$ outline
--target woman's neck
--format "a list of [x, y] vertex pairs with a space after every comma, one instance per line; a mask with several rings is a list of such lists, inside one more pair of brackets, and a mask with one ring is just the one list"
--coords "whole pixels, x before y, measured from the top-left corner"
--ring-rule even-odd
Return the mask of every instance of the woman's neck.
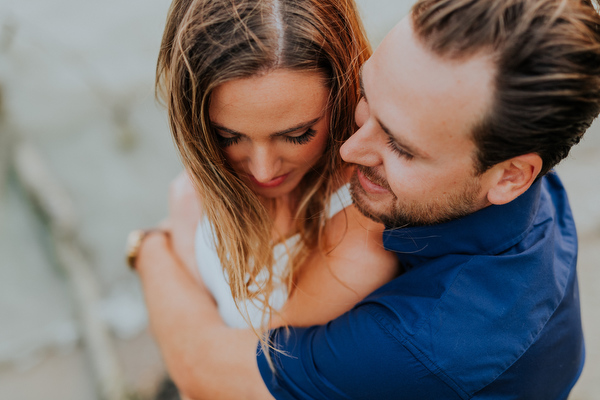
[[271, 217], [273, 222], [273, 240], [277, 242], [294, 234], [294, 214], [297, 202], [297, 197], [290, 194], [276, 198], [266, 199], [261, 199], [264, 206], [265, 206]]
[[[295, 215], [301, 195], [302, 191], [300, 186], [288, 194], [277, 198], [262, 198], [261, 201], [268, 211], [273, 221], [273, 240], [276, 242], [291, 236], [297, 233], [295, 227]], [[354, 170], [353, 166], [344, 167], [342, 174], [344, 180], [340, 185], [340, 187], [348, 183]], [[339, 189], [339, 187], [334, 189]]]

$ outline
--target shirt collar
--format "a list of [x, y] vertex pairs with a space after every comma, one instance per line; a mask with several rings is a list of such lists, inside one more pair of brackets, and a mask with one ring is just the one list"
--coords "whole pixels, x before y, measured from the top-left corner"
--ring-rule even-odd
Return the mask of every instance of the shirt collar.
[[511, 247], [522, 239], [531, 227], [540, 202], [541, 183], [542, 179], [538, 179], [526, 192], [511, 202], [504, 205], [491, 205], [467, 216], [444, 223], [428, 226], [392, 229], [386, 229], [383, 234], [383, 242], [386, 250], [396, 252], [401, 262], [405, 261], [413, 267], [429, 258], [435, 258], [451, 254], [476, 255], [497, 254]]

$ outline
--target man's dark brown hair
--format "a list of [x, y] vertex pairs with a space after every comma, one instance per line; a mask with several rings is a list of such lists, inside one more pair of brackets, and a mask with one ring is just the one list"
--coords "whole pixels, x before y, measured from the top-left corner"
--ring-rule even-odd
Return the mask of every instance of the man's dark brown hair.
[[478, 150], [476, 165], [480, 173], [498, 163], [522, 154], [537, 153], [543, 159], [542, 176], [569, 154], [570, 147], [577, 143], [600, 111], [600, 23], [597, 0], [421, 0], [416, 3], [412, 12], [413, 28], [421, 42], [436, 55], [453, 59], [467, 58], [476, 54], [490, 54], [495, 64], [495, 91], [492, 104], [487, 114], [474, 130], [473, 137]]

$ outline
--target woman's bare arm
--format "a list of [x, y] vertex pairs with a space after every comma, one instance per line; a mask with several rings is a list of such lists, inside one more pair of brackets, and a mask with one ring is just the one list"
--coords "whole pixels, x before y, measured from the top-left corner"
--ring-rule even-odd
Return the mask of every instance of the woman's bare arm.
[[382, 242], [383, 225], [377, 223], [366, 217], [353, 206], [351, 206], [336, 214], [328, 223], [325, 234], [332, 247], [326, 255], [319, 251], [315, 251], [300, 269], [293, 289], [287, 302], [281, 312], [272, 319], [271, 328], [283, 325], [304, 326], [323, 324], [351, 309], [354, 305], [376, 289], [391, 280], [399, 274], [399, 265], [395, 255], [384, 250]]
[[213, 299], [205, 288], [191, 277], [179, 259], [174, 255], [167, 236], [155, 233], [144, 240], [136, 265], [142, 284], [149, 313], [151, 328], [160, 348], [172, 378], [184, 396], [189, 399], [268, 399], [272, 398], [261, 378], [256, 361], [257, 337], [251, 330], [245, 330], [229, 328], [223, 323]]
[[[148, 306], [152, 329], [165, 359], [172, 377], [184, 395], [191, 399], [212, 398], [271, 398], [259, 374], [255, 359], [257, 339], [252, 330], [239, 330], [226, 327], [219, 315], [214, 301], [200, 278], [195, 281], [166, 239], [153, 234], [144, 244], [138, 260], [138, 267]], [[315, 253], [302, 268], [297, 280], [297, 285], [280, 317], [279, 326], [284, 322], [298, 326], [324, 323], [340, 315], [373, 290], [397, 275], [396, 259], [393, 254], [385, 252], [381, 244], [381, 226], [363, 216], [353, 207], [348, 207], [329, 221], [326, 232], [329, 243], [339, 243], [326, 255]], [[165, 224], [185, 241], [195, 232], [187, 214], [178, 211], [189, 209], [196, 201], [192, 192], [184, 190], [175, 183], [170, 190], [171, 215]], [[192, 260], [193, 246], [188, 242], [179, 247], [185, 260]], [[179, 176], [179, 184], [190, 184]]]

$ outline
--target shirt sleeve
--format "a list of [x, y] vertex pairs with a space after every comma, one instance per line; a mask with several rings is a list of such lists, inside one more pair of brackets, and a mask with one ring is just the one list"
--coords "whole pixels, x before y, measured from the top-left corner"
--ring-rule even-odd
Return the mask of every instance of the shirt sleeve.
[[278, 400], [297, 399], [384, 399], [392, 398], [413, 399], [433, 398], [456, 399], [462, 398], [444, 383], [412, 353], [416, 351], [401, 337], [374, 312], [358, 307], [326, 325], [307, 328], [281, 328], [271, 332], [272, 343], [281, 352], [269, 351], [275, 371], [270, 368], [264, 352], [258, 351], [257, 361], [263, 380], [273, 396]]

